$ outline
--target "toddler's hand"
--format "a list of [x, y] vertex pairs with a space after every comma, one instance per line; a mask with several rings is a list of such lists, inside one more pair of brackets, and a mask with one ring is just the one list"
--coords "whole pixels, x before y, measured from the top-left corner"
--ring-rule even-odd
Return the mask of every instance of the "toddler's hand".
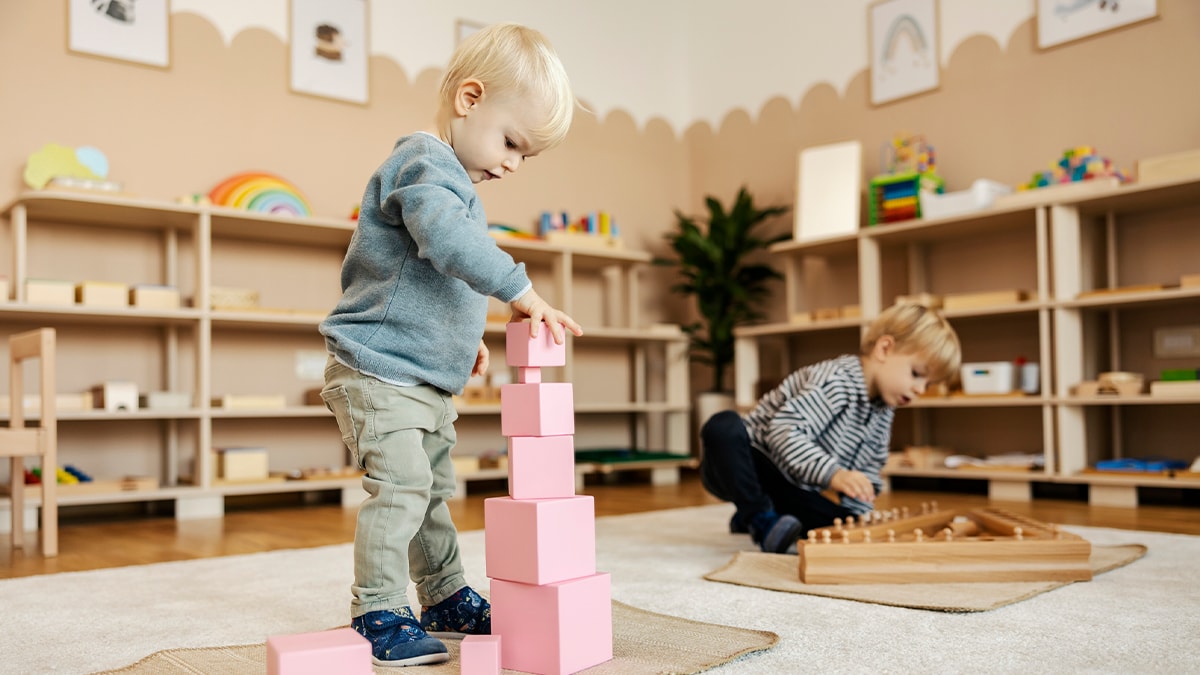
[[513, 319], [529, 318], [531, 322], [530, 333], [532, 337], [536, 337], [540, 323], [545, 322], [552, 332], [556, 345], [564, 342], [563, 326], [577, 336], [583, 335], [582, 329], [576, 321], [565, 313], [552, 307], [532, 289], [510, 303], [513, 310]]
[[485, 343], [481, 340], [477, 353], [477, 357], [471, 373], [472, 376], [485, 376], [490, 362], [490, 353]]
[[858, 471], [839, 469], [830, 480], [830, 488], [847, 496], [869, 503], [875, 500], [875, 493], [874, 486], [866, 475]]

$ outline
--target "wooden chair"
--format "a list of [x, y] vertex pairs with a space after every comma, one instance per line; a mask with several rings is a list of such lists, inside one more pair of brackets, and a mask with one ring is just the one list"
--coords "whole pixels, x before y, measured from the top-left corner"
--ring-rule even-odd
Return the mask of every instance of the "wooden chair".
[[[56, 497], [57, 459], [57, 431], [55, 373], [56, 330], [52, 328], [43, 328], [9, 336], [10, 415], [8, 428], [0, 428], [0, 457], [10, 457], [10, 505], [12, 516], [12, 544], [15, 550], [24, 546], [24, 457], [40, 456], [42, 469], [41, 494], [41, 514], [42, 554], [47, 557], [56, 556], [58, 547], [58, 514]], [[25, 426], [23, 367], [25, 361], [32, 358], [39, 359], [40, 387], [40, 410], [38, 426], [31, 428]]]

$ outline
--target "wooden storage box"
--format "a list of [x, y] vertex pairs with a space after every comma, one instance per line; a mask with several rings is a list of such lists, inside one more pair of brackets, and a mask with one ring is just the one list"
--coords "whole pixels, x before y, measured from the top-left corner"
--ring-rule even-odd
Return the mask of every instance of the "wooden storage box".
[[192, 407], [192, 394], [185, 392], [155, 391], [139, 395], [139, 408], [153, 410], [182, 410]]
[[65, 280], [43, 279], [27, 279], [25, 285], [25, 295], [27, 304], [36, 305], [73, 306], [75, 302], [75, 287], [73, 283]]
[[93, 390], [95, 398], [94, 403], [95, 407], [110, 412], [125, 411], [123, 412], [137, 411], [139, 402], [138, 389], [136, 383], [124, 381], [109, 381], [97, 386]]
[[177, 288], [169, 286], [147, 285], [138, 284], [129, 289], [128, 302], [130, 306], [147, 309], [178, 309], [181, 305], [180, 293]]
[[217, 477], [222, 480], [231, 481], [244, 481], [265, 480], [269, 478], [269, 461], [267, 449], [259, 447], [231, 447], [216, 449], [217, 460], [216, 465]]
[[122, 308], [128, 306], [129, 288], [127, 284], [115, 282], [91, 281], [84, 281], [75, 286], [75, 302], [80, 305], [95, 307], [105, 307]]

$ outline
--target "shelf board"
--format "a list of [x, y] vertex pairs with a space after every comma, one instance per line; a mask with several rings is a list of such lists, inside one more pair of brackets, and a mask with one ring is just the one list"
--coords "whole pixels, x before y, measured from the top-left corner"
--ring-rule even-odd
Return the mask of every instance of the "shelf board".
[[324, 406], [290, 406], [283, 408], [232, 409], [218, 408], [210, 408], [210, 414], [213, 419], [256, 419], [329, 417], [333, 414]]
[[[630, 403], [626, 402], [602, 403], [583, 403], [575, 402], [575, 415], [584, 414], [679, 413], [690, 412], [690, 407], [686, 404], [674, 404], [663, 402]], [[501, 404], [490, 404], [483, 403], [458, 405], [457, 412], [461, 415], [496, 415], [501, 413]]]
[[1011, 469], [980, 467], [981, 468], [957, 469], [941, 468], [919, 469], [900, 468], [886, 469], [881, 473], [886, 476], [899, 477], [944, 478], [976, 480], [997, 480], [1018, 482], [1049, 481], [1053, 478], [1042, 469]]
[[735, 336], [739, 338], [749, 337], [781, 336], [806, 333], [860, 328], [865, 320], [861, 318], [850, 318], [846, 319], [836, 319], [820, 321], [804, 324], [785, 322], [762, 324], [744, 326], [734, 329]]
[[24, 192], [4, 208], [2, 216], [10, 218], [17, 204], [25, 206], [28, 221], [33, 220], [128, 229], [172, 229], [192, 231], [196, 229], [200, 207], [94, 193], [68, 192], [47, 190], [35, 192]]
[[206, 207], [202, 209], [210, 214], [211, 231], [213, 237], [244, 239], [279, 243], [326, 246], [348, 246], [357, 222], [347, 218], [303, 217], [283, 217], [223, 207]]
[[495, 237], [500, 248], [512, 254], [519, 253], [520, 259], [532, 263], [543, 264], [552, 263], [565, 254], [569, 254], [575, 268], [598, 268], [616, 265], [648, 264], [653, 258], [649, 253], [644, 251], [613, 248], [589, 248], [552, 244], [539, 240], [510, 237]]
[[[673, 326], [669, 328], [648, 328], [642, 329], [601, 327], [597, 328], [586, 327], [583, 337], [577, 338], [571, 334], [570, 339], [574, 341], [591, 342], [595, 341], [641, 343], [666, 342], [677, 342], [686, 340], [687, 336], [679, 327]], [[504, 335], [506, 331], [506, 323], [488, 323], [485, 328], [485, 334], [492, 335]]]
[[1147, 473], [1144, 477], [1127, 473], [1108, 475], [1098, 471], [1094, 472], [1079, 473], [1068, 476], [1058, 476], [1053, 480], [1060, 483], [1120, 486], [1158, 487], [1192, 489], [1200, 489], [1200, 478], [1188, 477], [1172, 477], [1159, 474]]
[[1007, 407], [1038, 406], [1049, 404], [1051, 399], [1033, 395], [999, 395], [993, 396], [981, 395], [919, 398], [905, 407], [916, 408], [984, 408]]
[[807, 255], [823, 257], [835, 257], [857, 255], [860, 233], [856, 233], [814, 240], [793, 240], [781, 242], [772, 245], [767, 249], [774, 254], [797, 256]]
[[[59, 506], [68, 506], [157, 501], [200, 496], [207, 494], [201, 487], [189, 486], [162, 487], [146, 490], [133, 490], [110, 492], [86, 493], [74, 495], [57, 494], [55, 499]], [[26, 486], [24, 493], [24, 500], [27, 506], [38, 507], [42, 504], [40, 489], [35, 486]], [[2, 498], [6, 503], [9, 499], [7, 494]]]
[[288, 312], [282, 311], [274, 312], [227, 310], [213, 310], [209, 314], [213, 322], [213, 329], [235, 328], [242, 329], [283, 328], [293, 328], [299, 330], [316, 332], [316, 328], [326, 315], [306, 311]]
[[1001, 315], [1007, 315], [1034, 312], [1051, 307], [1052, 303], [1031, 300], [1023, 302], [982, 307], [943, 310], [943, 315], [948, 319], [984, 318]]
[[962, 238], [983, 233], [1024, 228], [1028, 228], [1030, 236], [1034, 235], [1037, 207], [1031, 206], [1017, 206], [1019, 207], [986, 209], [942, 218], [918, 219], [894, 223], [875, 225], [863, 230], [865, 236], [885, 244], [894, 244]]
[[1200, 403], [1200, 396], [1193, 395], [1185, 396], [1155, 396], [1147, 394], [1130, 396], [1110, 395], [1100, 395], [1092, 397], [1081, 397], [1073, 396], [1056, 398], [1055, 402], [1061, 405], [1076, 406], [1165, 405], [1192, 405]]
[[1200, 203], [1200, 178], [1190, 178], [1126, 184], [1071, 201], [1065, 205], [1076, 207], [1082, 216], [1088, 217], [1102, 215], [1110, 211], [1121, 213], [1166, 209], [1187, 206], [1194, 207]]
[[37, 323], [52, 322], [57, 324], [70, 323], [87, 324], [91, 323], [141, 325], [195, 325], [203, 314], [199, 310], [184, 308], [176, 310], [152, 310], [137, 308], [102, 308], [76, 305], [70, 306], [33, 305], [23, 303], [0, 301], [0, 314], [7, 320], [11, 318], [22, 319]]
[[1059, 301], [1056, 306], [1064, 308], [1095, 309], [1101, 310], [1116, 307], [1135, 305], [1147, 305], [1180, 303], [1192, 301], [1200, 298], [1200, 287], [1189, 287], [1185, 288], [1174, 288], [1155, 291], [1122, 292], [1108, 293], [1102, 295]]

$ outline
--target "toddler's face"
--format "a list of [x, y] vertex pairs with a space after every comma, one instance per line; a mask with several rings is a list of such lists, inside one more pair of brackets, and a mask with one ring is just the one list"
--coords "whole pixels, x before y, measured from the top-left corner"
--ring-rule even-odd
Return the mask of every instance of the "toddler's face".
[[485, 96], [471, 107], [464, 116], [458, 118], [452, 137], [452, 144], [456, 155], [474, 183], [496, 180], [516, 171], [524, 159], [538, 155], [542, 148], [534, 146], [529, 130], [538, 117], [533, 109], [515, 97]]
[[924, 393], [929, 383], [927, 359], [919, 354], [900, 352], [893, 349], [887, 354], [876, 375], [875, 387], [878, 395], [890, 407], [901, 407], [907, 405]]

